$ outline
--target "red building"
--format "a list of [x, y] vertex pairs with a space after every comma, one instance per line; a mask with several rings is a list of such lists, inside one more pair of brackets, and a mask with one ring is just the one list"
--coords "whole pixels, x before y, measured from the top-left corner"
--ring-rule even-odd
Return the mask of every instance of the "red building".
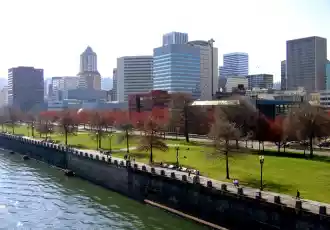
[[129, 112], [139, 112], [152, 111], [153, 108], [167, 108], [170, 102], [170, 95], [167, 91], [157, 90], [153, 90], [148, 93], [140, 94], [129, 95], [128, 98], [128, 102]]

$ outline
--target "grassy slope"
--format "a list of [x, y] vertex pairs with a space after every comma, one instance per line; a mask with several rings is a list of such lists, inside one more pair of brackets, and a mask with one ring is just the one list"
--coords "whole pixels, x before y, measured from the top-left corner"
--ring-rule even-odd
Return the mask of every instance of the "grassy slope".
[[[286, 194], [295, 195], [298, 188], [303, 198], [316, 200], [330, 203], [330, 171], [330, 159], [315, 157], [315, 160], [309, 160], [301, 158], [278, 156], [270, 156], [265, 156], [264, 171], [264, 176], [265, 190], [269, 190]], [[206, 153], [213, 151], [211, 147], [198, 145], [193, 143], [188, 145], [183, 141], [168, 140], [167, 143], [176, 144], [180, 144], [179, 159], [181, 165], [200, 170], [203, 175], [220, 180], [225, 180], [225, 161], [224, 157], [212, 158]], [[238, 178], [241, 184], [258, 188], [260, 184], [260, 166], [258, 156], [251, 154], [233, 154], [230, 158], [230, 172], [231, 178]], [[82, 148], [88, 148], [95, 149], [96, 143], [91, 139], [87, 133], [83, 133], [76, 136], [69, 136], [69, 144], [74, 145], [82, 144]], [[156, 150], [154, 152], [154, 158], [155, 162], [161, 162], [176, 163], [176, 153], [174, 148], [170, 147], [169, 151], [164, 153]], [[149, 158], [149, 153], [133, 153], [137, 161], [148, 163]], [[16, 127], [16, 134], [27, 134], [27, 127]], [[118, 144], [114, 137], [113, 142], [113, 148], [126, 148], [126, 143]], [[52, 135], [53, 139], [64, 141], [64, 137], [59, 135]], [[120, 153], [115, 153], [114, 156], [124, 157], [125, 152]], [[130, 144], [135, 147], [138, 140], [133, 140]], [[104, 140], [103, 148], [108, 146], [108, 141]]]

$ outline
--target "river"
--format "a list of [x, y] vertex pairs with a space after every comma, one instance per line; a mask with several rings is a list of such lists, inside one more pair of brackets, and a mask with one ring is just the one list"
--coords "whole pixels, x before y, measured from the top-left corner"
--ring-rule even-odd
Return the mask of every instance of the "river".
[[153, 207], [145, 205], [93, 184], [78, 178], [69, 178], [64, 176], [62, 172], [43, 163], [33, 160], [27, 161], [23, 161], [20, 154], [11, 155], [0, 149], [0, 229], [75, 229], [79, 230], [88, 229], [130, 229], [134, 230], [143, 229], [149, 230], [154, 229], [173, 229], [188, 230], [207, 229], [199, 225]]

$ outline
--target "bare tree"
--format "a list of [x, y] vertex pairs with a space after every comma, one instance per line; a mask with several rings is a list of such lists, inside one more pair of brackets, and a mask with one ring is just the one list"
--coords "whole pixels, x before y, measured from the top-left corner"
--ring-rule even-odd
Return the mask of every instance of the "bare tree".
[[123, 123], [125, 124], [121, 124], [119, 128], [124, 132], [120, 133], [117, 139], [118, 143], [120, 143], [124, 141], [125, 139], [126, 141], [127, 154], [128, 152], [129, 154], [129, 140], [131, 136], [133, 128], [133, 125], [130, 123]]
[[17, 126], [17, 122], [19, 122], [20, 115], [20, 111], [18, 109], [11, 107], [7, 107], [5, 111], [6, 111], [7, 125], [11, 127], [12, 128], [12, 132], [14, 135], [15, 131], [15, 127]]
[[97, 149], [101, 148], [102, 143], [102, 139], [105, 135], [105, 128], [107, 127], [107, 123], [105, 119], [102, 115], [102, 114], [96, 111], [91, 113], [89, 118], [91, 127], [90, 131], [91, 133], [91, 138], [97, 141]]
[[300, 140], [308, 140], [309, 145], [310, 157], [313, 157], [313, 143], [315, 138], [320, 138], [329, 136], [330, 124], [330, 119], [328, 114], [322, 109], [318, 107], [307, 104], [303, 104], [298, 108], [292, 110], [290, 115], [291, 121], [293, 125], [291, 127], [295, 130], [297, 135]]
[[214, 122], [211, 128], [209, 135], [213, 142], [215, 150], [215, 151], [211, 154], [216, 156], [220, 155], [224, 155], [225, 156], [226, 164], [226, 178], [228, 179], [230, 178], [229, 171], [229, 160], [228, 158], [230, 150], [230, 141], [232, 140], [236, 140], [240, 135], [240, 131], [236, 128], [236, 124], [232, 122], [230, 122], [226, 115], [220, 108], [216, 108], [214, 116]]
[[139, 143], [138, 150], [146, 151], [150, 151], [150, 155], [149, 160], [150, 164], [153, 163], [153, 149], [157, 149], [165, 152], [166, 151], [168, 150], [168, 146], [166, 144], [158, 134], [161, 132], [161, 128], [157, 123], [156, 121], [151, 118], [145, 122], [144, 127], [145, 135], [142, 136]]
[[36, 130], [40, 133], [40, 137], [42, 137], [42, 134], [45, 134], [45, 138], [46, 140], [48, 139], [48, 135], [52, 134], [54, 131], [54, 125], [51, 119], [43, 118], [39, 118], [39, 121], [36, 128], [38, 129]]
[[72, 112], [68, 111], [63, 111], [60, 115], [58, 119], [58, 124], [59, 132], [64, 135], [65, 139], [65, 145], [69, 144], [68, 143], [68, 136], [70, 135], [74, 135], [77, 133], [78, 129], [78, 122], [75, 115]]

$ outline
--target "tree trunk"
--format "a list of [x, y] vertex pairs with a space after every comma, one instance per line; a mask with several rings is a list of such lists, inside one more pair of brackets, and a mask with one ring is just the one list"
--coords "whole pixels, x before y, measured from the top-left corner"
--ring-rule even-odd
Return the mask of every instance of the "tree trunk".
[[259, 152], [261, 149], [261, 144], [259, 140]]
[[[152, 144], [153, 140], [153, 136], [151, 136], [150, 149], [150, 156], [149, 163], [152, 164], [153, 162], [153, 142]], [[153, 131], [152, 134], [150, 135], [153, 135]]]
[[246, 149], [248, 146], [248, 141], [246, 139], [245, 144]]
[[228, 151], [228, 140], [226, 140], [226, 145], [225, 143], [226, 147], [225, 145], [226, 151], [225, 149], [226, 164], [226, 179], [230, 179], [229, 172], [229, 166]]
[[127, 149], [127, 153], [129, 153], [129, 139], [128, 130], [126, 130], [126, 141]]
[[12, 133], [15, 134], [14, 124], [12, 124]]
[[99, 135], [98, 144], [99, 148], [101, 149], [102, 138], [101, 133], [100, 131], [99, 133], [98, 137]]
[[311, 135], [309, 139], [309, 143], [310, 147], [309, 145], [310, 149], [310, 158], [314, 157], [313, 156], [313, 136]]
[[239, 149], [239, 144], [237, 139], [236, 142], [236, 149]]
[[264, 151], [264, 140], [262, 143], [263, 153]]
[[184, 111], [184, 122], [185, 128], [184, 130], [185, 134], [186, 142], [189, 142], [189, 135], [188, 122], [187, 107], [185, 104]]
[[278, 153], [280, 153], [280, 143], [278, 143]]
[[65, 144], [67, 147], [68, 134], [67, 130], [66, 132], [65, 130]]

